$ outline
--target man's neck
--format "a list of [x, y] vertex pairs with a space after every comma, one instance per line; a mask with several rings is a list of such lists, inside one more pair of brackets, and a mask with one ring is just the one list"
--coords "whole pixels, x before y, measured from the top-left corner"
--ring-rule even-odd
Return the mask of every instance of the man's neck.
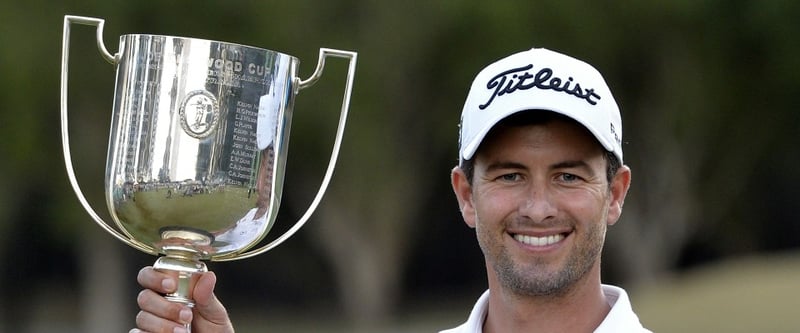
[[522, 296], [503, 289], [490, 282], [490, 297], [487, 317], [483, 326], [483, 333], [520, 332], [593, 332], [604, 319], [610, 310], [610, 306], [603, 293], [599, 278], [593, 279], [590, 276], [589, 281], [578, 282], [571, 290], [556, 296]]

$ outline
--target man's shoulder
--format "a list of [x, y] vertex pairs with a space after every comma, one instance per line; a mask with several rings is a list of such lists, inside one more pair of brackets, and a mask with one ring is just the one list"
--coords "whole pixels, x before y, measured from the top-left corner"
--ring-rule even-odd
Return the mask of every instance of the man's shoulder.
[[602, 290], [611, 309], [606, 317], [593, 333], [610, 333], [615, 332], [652, 333], [642, 326], [638, 317], [634, 312], [627, 293], [623, 288], [611, 285], [603, 284]]
[[466, 323], [463, 324], [457, 327], [440, 331], [438, 332], [441, 333], [473, 333], [469, 331], [467, 327], [468, 327]]
[[[594, 333], [616, 333], [620, 332], [633, 333], [653, 333], [641, 325], [637, 315], [633, 311], [631, 304], [626, 291], [620, 287], [609, 285], [603, 285], [602, 290], [605, 295], [611, 310], [601, 324], [595, 329]], [[441, 331], [438, 333], [480, 333], [486, 314], [488, 307], [489, 291], [487, 290], [478, 300], [474, 306], [467, 321], [457, 327]]]
[[479, 298], [475, 304], [466, 322], [454, 328], [441, 331], [438, 333], [478, 333], [482, 332], [482, 327], [488, 308], [489, 294], [489, 290], [486, 290]]

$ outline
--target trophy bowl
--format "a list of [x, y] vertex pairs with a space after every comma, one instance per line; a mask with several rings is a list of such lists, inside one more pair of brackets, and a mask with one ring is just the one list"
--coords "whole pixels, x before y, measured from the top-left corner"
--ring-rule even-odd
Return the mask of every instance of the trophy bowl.
[[[289, 238], [306, 222], [318, 205], [328, 185], [336, 162], [348, 111], [357, 53], [321, 48], [316, 70], [308, 79], [302, 80], [297, 77], [299, 60], [292, 56], [270, 50], [231, 43], [180, 37], [140, 34], [121, 35], [118, 53], [111, 55], [102, 41], [103, 19], [67, 15], [64, 19], [62, 48], [61, 99], [62, 142], [68, 178], [79, 201], [96, 223], [119, 240], [143, 252], [160, 256], [153, 267], [157, 269], [178, 272], [179, 290], [165, 297], [193, 306], [191, 294], [198, 272], [207, 271], [204, 261], [222, 261], [246, 258], [266, 252]], [[85, 198], [74, 174], [69, 143], [67, 104], [70, 24], [97, 26], [97, 45], [102, 57], [116, 67], [116, 82], [105, 177], [105, 199], [114, 226], [101, 219]], [[275, 220], [281, 199], [294, 99], [301, 90], [311, 86], [321, 77], [326, 57], [349, 58], [349, 67], [338, 127], [329, 164], [318, 192], [306, 212], [290, 229], [267, 244], [255, 249], [265, 238]]]

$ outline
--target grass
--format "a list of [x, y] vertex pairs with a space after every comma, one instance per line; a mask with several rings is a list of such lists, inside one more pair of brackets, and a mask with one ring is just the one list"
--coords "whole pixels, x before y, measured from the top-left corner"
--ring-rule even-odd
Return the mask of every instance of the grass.
[[[689, 333], [698, 332], [737, 332], [800, 333], [800, 252], [777, 255], [766, 255], [730, 260], [664, 279], [656, 284], [629, 289], [634, 308], [645, 326], [658, 333], [671, 332]], [[239, 333], [283, 332], [287, 333], [300, 332], [343, 333], [361, 332], [380, 333], [433, 332], [455, 326], [465, 320], [477, 295], [434, 295], [418, 304], [400, 309], [393, 322], [376, 328], [355, 329], [340, 316], [334, 305], [297, 309], [266, 305], [264, 300], [253, 298], [240, 305], [228, 304]], [[38, 333], [61, 332], [65, 333], [84, 332], [81, 311], [88, 311], [90, 307], [76, 305], [76, 289], [63, 284], [47, 284], [41, 287], [31, 289], [27, 304], [33, 305], [34, 312], [26, 315], [21, 332]], [[134, 309], [124, 309], [120, 315], [133, 325]], [[10, 323], [0, 322], [0, 333]], [[122, 302], [134, 306], [132, 298]]]
[[[628, 290], [635, 310], [644, 325], [654, 332], [706, 333], [710, 332], [743, 333], [747, 332], [792, 333], [800, 332], [800, 252], [792, 254], [751, 257], [731, 260], [685, 273], [648, 286]], [[379, 328], [356, 329], [322, 309], [307, 309], [307, 311], [280, 313], [280, 309], [253, 307], [251, 313], [237, 313], [237, 332], [252, 333], [268, 331], [291, 332], [326, 332], [330, 333], [359, 332], [391, 333], [420, 332], [437, 332], [442, 329], [453, 327], [466, 319], [477, 296], [454, 295], [453, 299], [459, 299], [447, 304], [433, 301], [428, 305], [422, 305], [413, 309], [402, 309], [395, 322]]]
[[724, 332], [728, 333], [745, 332], [795, 333], [800, 331], [800, 253], [753, 257], [737, 259], [709, 266], [687, 273], [665, 282], [639, 289], [631, 292], [633, 305], [641, 320], [646, 326], [655, 332]]

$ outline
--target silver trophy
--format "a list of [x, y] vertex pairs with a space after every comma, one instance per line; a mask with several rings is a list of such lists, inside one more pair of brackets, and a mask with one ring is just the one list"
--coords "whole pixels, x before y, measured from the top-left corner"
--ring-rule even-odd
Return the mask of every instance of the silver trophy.
[[[295, 57], [264, 49], [229, 43], [189, 38], [140, 34], [122, 35], [118, 53], [111, 55], [102, 40], [104, 19], [64, 16], [61, 85], [61, 116], [62, 142], [67, 174], [78, 200], [98, 225], [121, 241], [143, 252], [160, 256], [154, 264], [155, 269], [175, 271], [179, 278], [178, 290], [166, 298], [193, 306], [191, 294], [198, 272], [207, 271], [204, 261], [226, 261], [252, 257], [274, 248], [290, 237], [304, 225], [318, 205], [328, 185], [335, 166], [347, 116], [357, 57], [357, 53], [321, 48], [316, 69], [308, 79], [302, 81], [297, 75], [299, 61]], [[103, 220], [88, 203], [75, 177], [69, 146], [67, 100], [69, 44], [71, 24], [96, 26], [98, 48], [102, 56], [117, 68], [116, 83], [105, 178], [105, 199], [115, 227]], [[257, 248], [271, 228], [280, 205], [291, 120], [295, 95], [314, 84], [321, 77], [327, 56], [350, 59], [339, 122], [330, 160], [320, 188], [304, 215], [287, 231], [270, 242]]]

